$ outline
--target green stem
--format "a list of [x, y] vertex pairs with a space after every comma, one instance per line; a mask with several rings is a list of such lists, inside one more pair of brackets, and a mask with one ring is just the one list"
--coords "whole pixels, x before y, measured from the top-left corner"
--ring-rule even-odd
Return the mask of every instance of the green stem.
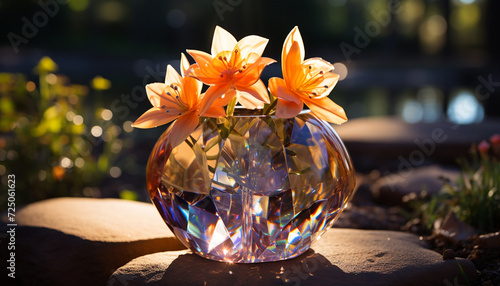
[[271, 111], [273, 111], [275, 108], [277, 104], [278, 99], [275, 99], [275, 100], [271, 102], [271, 104], [264, 109], [264, 115], [270, 115]]
[[233, 116], [235, 108], [237, 102], [237, 98], [235, 95], [228, 104], [227, 107], [227, 112], [226, 110], [227, 117], [229, 117]]

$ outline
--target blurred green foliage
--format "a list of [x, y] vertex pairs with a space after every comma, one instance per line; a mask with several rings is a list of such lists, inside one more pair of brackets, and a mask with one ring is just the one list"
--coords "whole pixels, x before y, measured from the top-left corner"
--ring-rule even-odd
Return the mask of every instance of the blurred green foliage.
[[[108, 80], [98, 76], [92, 82], [90, 87], [84, 85], [72, 84], [66, 76], [54, 73], [58, 67], [50, 58], [44, 56], [34, 70], [39, 77], [39, 84], [29, 80], [22, 74], [0, 73], [0, 175], [6, 180], [8, 174], [14, 174], [16, 178], [16, 205], [20, 205], [52, 197], [67, 196], [100, 196], [99, 185], [106, 177], [116, 177], [121, 175], [120, 169], [114, 166], [118, 153], [123, 149], [123, 140], [119, 138], [122, 129], [112, 122], [113, 114], [111, 110], [98, 107], [84, 108], [84, 98], [92, 92], [99, 103], [99, 96], [112, 85]], [[1, 192], [0, 198], [5, 202], [7, 192]], [[5, 208], [7, 204], [2, 204], [0, 208]]]
[[459, 178], [456, 182], [448, 182], [439, 193], [431, 197], [431, 199], [419, 205], [418, 215], [421, 216], [423, 225], [430, 231], [438, 218], [443, 219], [449, 212], [453, 212], [458, 218], [472, 226], [483, 233], [494, 232], [500, 230], [500, 144], [498, 135], [494, 135], [491, 139], [491, 144], [484, 141], [478, 146], [472, 146], [472, 163], [463, 158], [459, 162], [461, 166], [461, 174]]

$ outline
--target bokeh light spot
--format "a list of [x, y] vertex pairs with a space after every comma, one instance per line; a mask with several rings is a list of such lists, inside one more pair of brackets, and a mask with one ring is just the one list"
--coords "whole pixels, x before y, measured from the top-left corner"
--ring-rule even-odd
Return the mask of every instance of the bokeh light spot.
[[177, 9], [171, 9], [167, 14], [166, 18], [169, 25], [173, 28], [178, 28], [182, 27], [185, 23], [186, 21], [186, 17], [185, 13], [181, 10]]
[[123, 143], [122, 142], [120, 139], [117, 139], [116, 141], [112, 143], [111, 148], [111, 152], [117, 154], [115, 153], [119, 153], [121, 151]]
[[38, 177], [39, 181], [44, 181], [46, 179], [47, 175], [46, 171], [42, 170], [40, 170], [38, 174]]
[[117, 22], [122, 20], [126, 15], [126, 7], [121, 3], [117, 1], [111, 1], [107, 2], [101, 3], [98, 9], [98, 15], [101, 20], [109, 22]]
[[69, 103], [74, 105], [74, 104], [78, 103], [79, 99], [79, 98], [76, 94], [72, 94], [68, 96], [68, 101]]
[[475, 2], [477, 0], [457, 0], [463, 4], [471, 4]]
[[80, 158], [75, 159], [75, 162], [74, 163], [76, 167], [81, 168], [85, 165], [85, 161], [84, 159], [79, 157]]
[[75, 115], [72, 120], [75, 125], [81, 125], [83, 122], [84, 121], [82, 116], [80, 115]]
[[338, 62], [333, 64], [334, 68], [333, 72], [339, 75], [339, 81], [340, 81], [344, 80], [347, 76], [348, 72], [347, 67], [342, 63]]
[[103, 111], [102, 109], [101, 115], [102, 119], [106, 120], [107, 121], [111, 119], [112, 119], [113, 115], [113, 112], [112, 111], [108, 109], [104, 109]]
[[463, 91], [459, 93], [452, 99], [448, 107], [447, 111], [447, 115], [450, 121], [459, 124], [468, 124], [480, 122], [484, 119], [484, 108], [478, 101], [472, 93], [468, 91]]
[[50, 73], [46, 75], [46, 80], [49, 84], [53, 85], [57, 83], [57, 76], [55, 74], [51, 73]]
[[111, 86], [111, 81], [98, 75], [91, 80], [91, 86], [96, 90], [106, 90], [110, 88]]
[[88, 7], [89, 1], [87, 0], [69, 0], [68, 5], [71, 10], [78, 12], [83, 11]]
[[122, 173], [121, 169], [119, 167], [113, 166], [115, 167], [110, 168], [109, 173], [111, 177], [116, 178], [120, 177]]
[[8, 152], [7, 150], [6, 156], [8, 160], [13, 160], [17, 159], [18, 155], [18, 153], [17, 152], [13, 150], [9, 150]]
[[422, 104], [423, 110], [423, 122], [435, 122], [443, 118], [443, 114], [442, 99], [442, 95], [438, 89], [430, 87], [425, 87], [418, 91], [417, 96], [418, 101]]
[[26, 85], [26, 90], [29, 92], [31, 92], [35, 90], [36, 88], [36, 84], [32, 81], [28, 81]]
[[72, 160], [67, 157], [63, 157], [60, 162], [61, 167], [66, 168], [70, 168], [74, 165], [73, 164]]
[[131, 121], [127, 121], [123, 123], [123, 130], [126, 132], [132, 132], [134, 128], [133, 129], [132, 124], [133, 122]]
[[66, 114], [66, 119], [69, 121], [73, 121], [73, 120], [76, 115], [73, 111], [68, 111]]
[[405, 121], [409, 123], [416, 123], [422, 121], [423, 117], [423, 109], [422, 105], [418, 102], [414, 100], [408, 100], [403, 104], [402, 116]]
[[408, 25], [412, 25], [416, 23], [420, 18], [424, 16], [425, 10], [426, 9], [425, 4], [422, 0], [409, 0], [401, 3], [402, 11], [396, 15], [399, 21], [403, 23]]
[[427, 32], [435, 36], [440, 36], [444, 34], [446, 32], [447, 26], [446, 20], [440, 15], [433, 15], [426, 21], [427, 29], [426, 27]]
[[102, 135], [103, 131], [101, 127], [99, 126], [93, 126], [91, 129], [91, 133], [94, 137], [98, 137]]
[[450, 15], [450, 26], [457, 30], [469, 29], [474, 27], [478, 24], [481, 17], [481, 12], [479, 6], [476, 4], [471, 4], [467, 5], [462, 5], [453, 9]]
[[432, 54], [436, 53], [444, 47], [446, 40], [445, 34], [447, 29], [447, 23], [444, 17], [440, 15], [433, 15], [426, 20], [422, 22], [419, 28], [419, 36], [425, 52]]

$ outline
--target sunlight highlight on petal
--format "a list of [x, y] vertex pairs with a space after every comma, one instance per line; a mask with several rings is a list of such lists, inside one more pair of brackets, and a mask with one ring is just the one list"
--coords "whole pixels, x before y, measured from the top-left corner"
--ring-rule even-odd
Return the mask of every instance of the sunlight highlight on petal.
[[174, 68], [170, 65], [168, 65], [167, 68], [165, 80], [165, 83], [169, 83], [171, 84], [175, 83], [180, 84], [178, 83], [182, 82], [182, 78]]
[[195, 130], [199, 123], [199, 118], [196, 114], [192, 113], [187, 113], [187, 114], [180, 116], [175, 122], [169, 135], [169, 142], [173, 145], [171, 146], [176, 146], [183, 142], [191, 133]]
[[278, 98], [276, 109], [276, 115], [279, 117], [295, 116], [301, 110], [304, 103], [309, 107], [314, 115], [329, 122], [340, 124], [347, 120], [344, 110], [328, 98], [328, 96], [335, 86], [339, 79], [339, 75], [332, 72], [334, 68], [332, 64], [318, 57], [304, 60], [304, 47], [300, 33], [296, 26], [287, 37], [284, 43], [282, 53], [282, 65], [283, 79], [275, 78], [271, 78], [269, 82], [269, 91]]
[[[238, 42], [230, 33], [218, 26], [217, 26], [214, 33], [211, 54], [199, 51], [191, 50], [186, 51], [192, 56], [196, 63], [190, 67], [186, 74], [196, 78], [211, 87], [206, 93], [204, 102], [209, 105], [219, 98], [231, 87], [241, 92], [245, 92], [255, 97], [255, 99], [267, 103], [268, 99], [267, 89], [261, 87], [259, 83], [259, 88], [251, 87], [259, 80], [263, 70], [268, 65], [275, 62], [273, 59], [261, 57], [268, 42], [268, 39], [258, 36], [253, 35], [245, 37]], [[223, 102], [227, 100], [220, 100], [217, 102]], [[201, 110], [206, 111], [206, 107]]]
[[218, 26], [217, 26], [214, 33], [212, 44], [212, 48], [211, 50], [212, 56], [214, 56], [223, 51], [229, 51], [233, 50], [233, 49], [237, 43], [236, 39], [229, 32], [222, 28]]
[[177, 118], [177, 116], [173, 115], [168, 115], [164, 112], [157, 108], [153, 107], [147, 111], [136, 120], [132, 125], [132, 127], [139, 128], [145, 128], [143, 129], [156, 127], [167, 123]]
[[[239, 88], [239, 91], [247, 93], [254, 97], [257, 101], [259, 101], [263, 103], [270, 103], [269, 97], [267, 93], [267, 90], [263, 82], [259, 79], [252, 86]], [[256, 108], [251, 108], [254, 109]]]
[[331, 123], [337, 124], [341, 124], [347, 121], [347, 117], [342, 107], [341, 107], [328, 98], [324, 98], [319, 100], [306, 100], [305, 103], [311, 110], [313, 114], [322, 119]]

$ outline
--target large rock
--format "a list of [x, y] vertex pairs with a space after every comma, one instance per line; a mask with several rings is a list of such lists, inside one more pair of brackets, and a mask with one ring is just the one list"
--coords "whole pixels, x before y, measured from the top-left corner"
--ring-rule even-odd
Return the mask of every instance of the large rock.
[[[169, 230], [152, 204], [113, 199], [67, 198], [60, 198], [38, 202], [18, 210], [15, 217], [17, 225], [15, 232], [16, 244], [16, 282], [23, 285], [103, 285], [115, 270], [136, 257], [161, 251], [179, 250], [184, 248]], [[6, 268], [2, 266], [0, 282], [7, 278]], [[2, 242], [1, 257], [7, 257], [7, 249]], [[6, 217], [0, 226], [1, 233], [5, 233]]]
[[312, 248], [303, 255], [290, 260], [269, 263], [249, 264], [240, 264], [222, 263], [201, 258], [186, 250], [182, 251], [163, 252], [142, 256], [131, 261], [113, 273], [108, 282], [108, 286], [131, 285], [270, 285], [410, 285], [466, 285], [467, 281], [473, 283], [477, 278], [475, 267], [470, 261], [462, 259], [444, 261], [441, 255], [427, 248], [426, 244], [414, 235], [402, 232], [357, 230], [351, 229], [333, 229], [328, 231]]
[[447, 122], [423, 123], [411, 124], [395, 117], [367, 117], [350, 120], [339, 126], [333, 126], [344, 142], [352, 158], [357, 171], [367, 172], [374, 169], [395, 171], [402, 166], [409, 165], [414, 168], [430, 163], [455, 164], [458, 157], [466, 155], [470, 148], [471, 144], [476, 144], [499, 132], [500, 119], [489, 119], [477, 124], [460, 125]]
[[445, 167], [437, 165], [431, 165], [412, 169], [405, 169], [395, 173], [388, 173], [378, 179], [372, 184], [371, 188], [374, 199], [381, 204], [386, 205], [401, 205], [404, 203], [402, 199], [407, 195], [414, 194], [414, 197], [419, 197], [423, 190], [429, 195], [436, 194], [442, 189], [446, 182], [450, 182], [453, 184], [460, 176], [460, 172], [458, 168], [450, 167]]

